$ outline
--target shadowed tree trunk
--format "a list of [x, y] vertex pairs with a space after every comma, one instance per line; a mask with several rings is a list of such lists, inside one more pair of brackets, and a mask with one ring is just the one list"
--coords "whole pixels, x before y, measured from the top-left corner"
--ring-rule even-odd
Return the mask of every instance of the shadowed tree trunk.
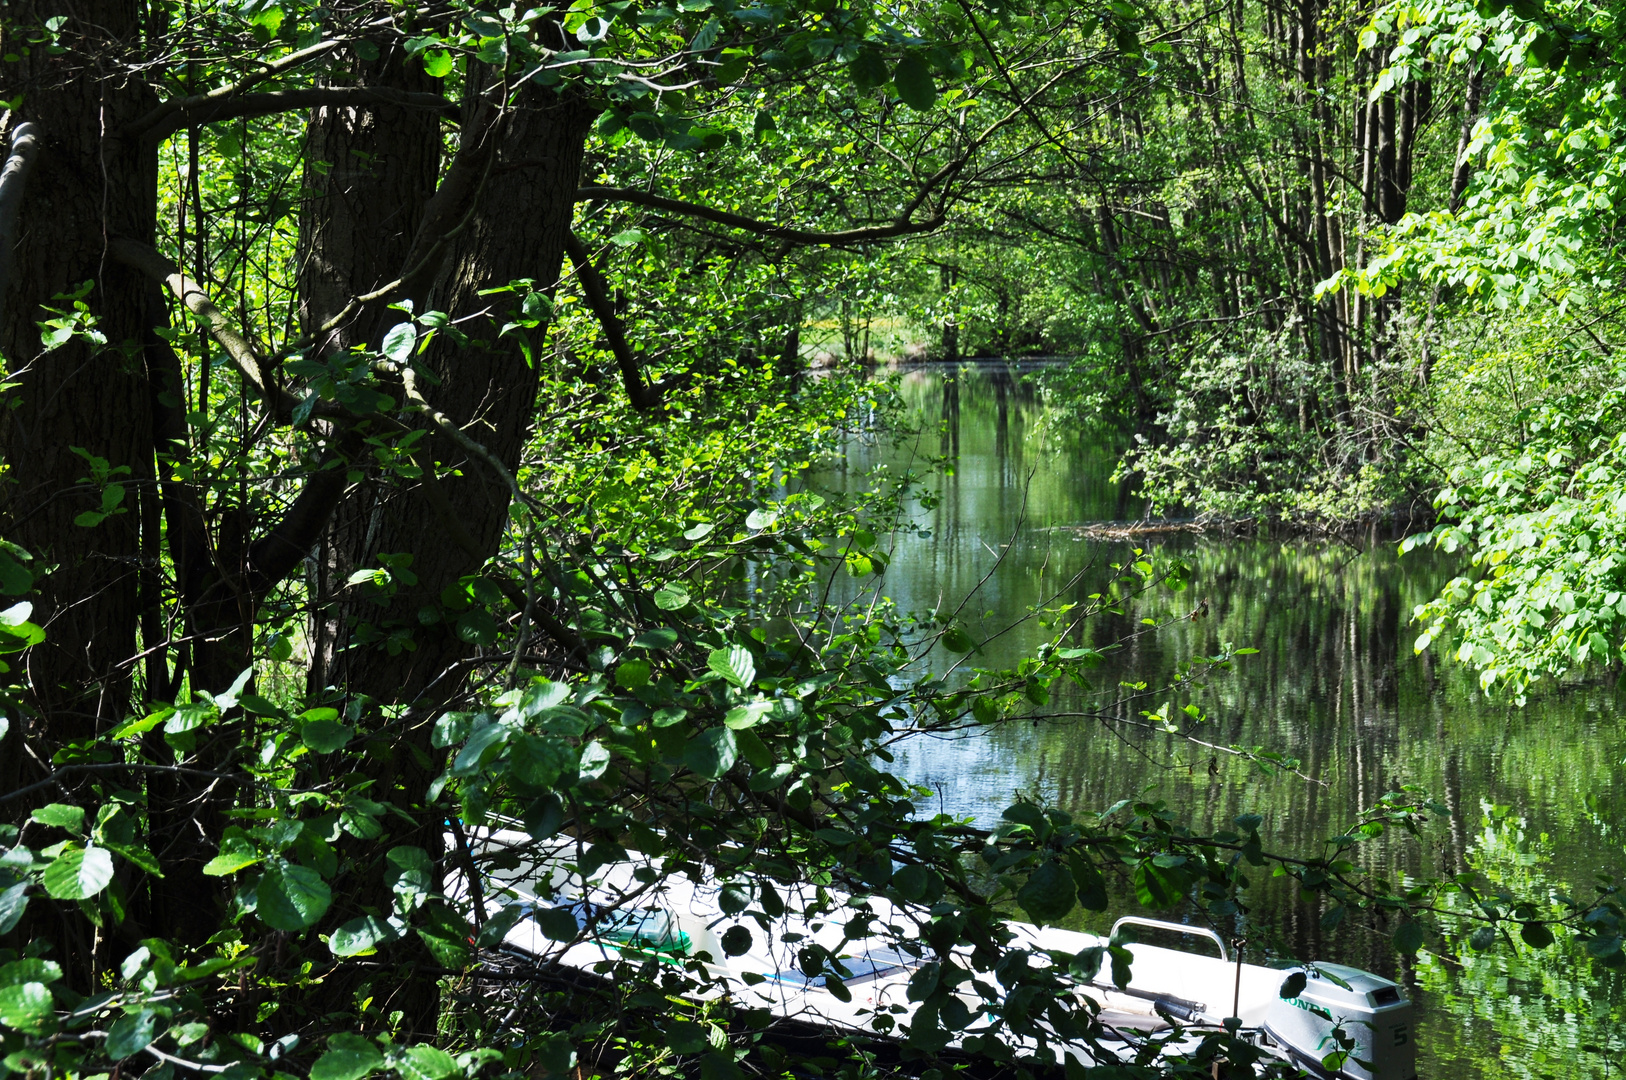
[[[124, 718], [132, 687], [130, 659], [136, 652], [139, 511], [136, 482], [150, 476], [147, 386], [136, 346], [143, 337], [146, 282], [107, 256], [106, 237], [114, 232], [150, 241], [154, 227], [157, 157], [150, 149], [100, 136], [151, 106], [150, 92], [135, 84], [114, 94], [96, 70], [104, 55], [133, 46], [141, 7], [132, 0], [90, 0], [77, 6], [60, 32], [65, 53], [24, 47], [32, 30], [61, 6], [29, 2], [10, 4], [0, 25], [0, 51], [16, 54], [4, 64], [0, 97], [22, 102], [11, 123], [34, 122], [40, 145], [19, 218], [0, 341], [9, 380], [17, 384], [6, 397], [27, 407], [0, 409], [0, 441], [8, 467], [0, 477], [0, 532], [33, 552], [35, 573], [51, 568], [37, 583], [33, 620], [46, 628], [47, 642], [29, 652], [21, 678], [32, 714], [24, 725], [26, 736], [59, 742], [84, 739]], [[0, 753], [0, 791], [40, 771], [39, 762], [12, 741]], [[75, 314], [76, 299], [87, 305], [72, 337], [47, 350], [38, 322]], [[114, 510], [94, 524], [80, 514]], [[7, 813], [28, 812], [14, 802]]]
[[[0, 300], [8, 316], [0, 330], [5, 379], [15, 383], [0, 411], [0, 534], [34, 553], [34, 621], [44, 627], [48, 639], [22, 656], [7, 657], [27, 715], [9, 717], [12, 731], [0, 743], [0, 791], [9, 791], [45, 776], [56, 747], [89, 739], [127, 716], [137, 644], [140, 567], [139, 509], [151, 474], [146, 384], [137, 345], [143, 337], [145, 284], [138, 275], [106, 258], [106, 236], [113, 231], [150, 240], [154, 228], [157, 158], [148, 148], [105, 140], [98, 134], [151, 106], [150, 93], [137, 86], [112, 95], [95, 71], [105, 54], [127, 47], [137, 36], [139, 6], [132, 0], [91, 0], [75, 7], [61, 29], [62, 53], [27, 44], [44, 18], [64, 10], [59, 5], [25, 2], [9, 6], [0, 22], [0, 52], [11, 54], [0, 68], [0, 96], [19, 103], [11, 124], [30, 122], [37, 128], [37, 149], [8, 244], [10, 273]], [[76, 912], [64, 920], [35, 904], [15, 931], [21, 941], [41, 935], [55, 941], [68, 978], [88, 993], [100, 933]], [[59, 789], [4, 803], [5, 819], [20, 822]], [[74, 319], [71, 337], [42, 332], [41, 321]]]
[[[456, 611], [446, 609], [443, 596], [499, 552], [511, 494], [504, 477], [419, 416], [412, 423], [432, 427], [416, 460], [438, 464], [435, 486], [376, 475], [353, 487], [323, 542], [314, 590], [321, 662], [311, 690], [330, 688], [361, 707], [364, 727], [376, 733], [368, 794], [411, 810], [420, 806], [442, 763], [428, 736], [441, 707], [464, 687], [479, 637], [458, 629]], [[498, 459], [511, 476], [532, 430], [538, 377], [513, 338], [498, 336], [524, 292], [481, 295], [519, 278], [534, 281], [538, 291], [550, 292], [559, 275], [593, 109], [549, 90], [532, 89], [485, 134], [497, 143], [477, 199], [434, 282], [417, 301], [417, 309], [451, 312], [472, 340], [466, 347], [444, 341], [420, 357], [420, 388], [432, 406]], [[308, 281], [306, 324], [312, 329], [354, 294], [366, 291], [404, 265], [416, 220], [389, 218], [384, 208], [422, 206], [428, 185], [403, 183], [399, 166], [378, 177], [358, 172], [328, 183], [305, 222], [313, 266], [350, 270], [349, 280], [317, 270]], [[346, 150], [361, 140], [419, 139], [426, 155], [430, 142], [415, 117], [375, 115], [362, 124], [341, 116], [316, 119], [312, 146]], [[395, 978], [383, 1011], [402, 1010], [409, 1026], [432, 1033], [438, 1002], [436, 977]], [[389, 603], [377, 604], [344, 585], [355, 569], [378, 566], [380, 555], [409, 556], [414, 583], [403, 583]], [[328, 920], [340, 922], [367, 909], [388, 909], [389, 897], [374, 873], [363, 892], [335, 903]], [[391, 835], [391, 843], [419, 846], [437, 857], [442, 848], [442, 824], [424, 813], [418, 830]], [[405, 316], [384, 310], [364, 338], [352, 330], [341, 344], [366, 340], [377, 346], [385, 329]], [[350, 250], [342, 260], [323, 249], [329, 237]], [[336, 1007], [352, 987], [335, 985], [328, 990]], [[390, 722], [380, 718], [378, 706], [399, 706]], [[433, 169], [412, 172], [433, 182]]]
[[[355, 346], [378, 347], [387, 325], [407, 317], [388, 309], [388, 298], [376, 301], [324, 335], [320, 329], [344, 310], [354, 296], [372, 293], [401, 274], [428, 201], [434, 193], [440, 156], [441, 118], [432, 112], [398, 107], [344, 107], [316, 109], [309, 122], [305, 169], [306, 202], [300, 228], [300, 313], [305, 334], [316, 338], [315, 352], [329, 355]], [[388, 488], [374, 469], [354, 488], [338, 509], [315, 558], [308, 564], [311, 592], [321, 610], [313, 622], [313, 662], [308, 678], [310, 692], [318, 693], [328, 686], [337, 651], [350, 645], [347, 625], [366, 612], [357, 594], [343, 591], [347, 576], [380, 549], [370, 546], [372, 527]], [[357, 85], [390, 85], [407, 90], [433, 90], [439, 86], [395, 46], [372, 63], [352, 63]]]

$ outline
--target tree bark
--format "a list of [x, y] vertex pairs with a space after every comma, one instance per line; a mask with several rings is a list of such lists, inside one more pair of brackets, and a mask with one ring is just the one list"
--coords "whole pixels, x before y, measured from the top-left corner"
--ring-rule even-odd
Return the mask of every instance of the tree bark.
[[[419, 417], [413, 421], [431, 429], [418, 460], [438, 463], [439, 481], [412, 485], [377, 475], [354, 487], [326, 534], [312, 586], [321, 659], [310, 688], [360, 703], [363, 731], [370, 730], [369, 797], [391, 801], [409, 812], [421, 807], [440, 758], [427, 737], [440, 709], [464, 687], [474, 646], [457, 632], [456, 613], [445, 610], [442, 595], [499, 553], [511, 492], [494, 469]], [[537, 370], [526, 362], [514, 337], [498, 337], [522, 294], [483, 292], [529, 278], [538, 291], [551, 292], [560, 275], [592, 109], [574, 99], [533, 87], [484, 134], [498, 141], [472, 207], [457, 211], [460, 228], [420, 305], [453, 314], [472, 341], [460, 347], [444, 339], [418, 360], [424, 392], [435, 409], [487, 450], [511, 476], [533, 431]], [[378, 185], [398, 182], [399, 168], [375, 178], [353, 175], [349, 183], [361, 204], [332, 197], [306, 219], [313, 265], [337, 268], [309, 282], [306, 327], [317, 325], [351, 296], [416, 258], [410, 218], [381, 230], [362, 221], [384, 199]], [[409, 555], [416, 580], [381, 606], [344, 587], [353, 570], [378, 565], [379, 554]], [[396, 979], [385, 1011], [402, 1010], [407, 1025], [432, 1033], [437, 1001], [433, 976]], [[341, 923], [367, 907], [386, 907], [389, 896], [364, 872], [357, 892], [336, 902], [328, 920]], [[415, 844], [434, 855], [441, 850], [442, 822], [433, 815], [419, 814], [420, 827], [391, 836], [391, 844]], [[332, 147], [362, 136], [394, 139], [378, 118], [359, 128], [351, 122], [320, 136]], [[377, 342], [384, 328], [403, 316], [389, 311], [334, 343]], [[429, 189], [419, 183], [390, 193], [389, 204], [426, 206]], [[393, 722], [378, 717], [383, 705], [402, 706]], [[335, 984], [326, 992], [337, 1004], [351, 987]], [[449, 514], [461, 527], [454, 531], [443, 524]], [[329, 239], [350, 250], [341, 258]], [[419, 229], [416, 252], [427, 242]]]
[[[24, 44], [59, 6], [30, 1], [11, 5], [0, 28], [0, 51], [21, 55], [3, 66], [7, 81], [0, 96], [23, 101], [13, 123], [33, 122], [38, 130], [37, 159], [19, 207], [12, 272], [3, 302], [8, 317], [0, 328], [0, 351], [8, 365], [13, 408], [0, 410], [0, 445], [10, 466], [0, 483], [0, 533], [34, 552], [36, 568], [54, 567], [37, 582], [34, 617], [49, 637], [22, 658], [30, 716], [25, 733], [55, 743], [86, 738], [124, 718], [133, 681], [127, 663], [137, 650], [140, 513], [133, 481], [149, 474], [147, 395], [143, 372], [124, 347], [143, 339], [145, 285], [139, 274], [106, 258], [106, 238], [113, 232], [150, 240], [155, 224], [156, 152], [106, 141], [99, 135], [152, 105], [145, 88], [114, 89], [95, 69], [104, 56], [136, 48], [142, 7], [133, 0], [90, 0], [76, 8], [61, 32], [62, 55]], [[106, 339], [102, 345], [83, 332], [46, 351], [38, 322], [76, 311], [73, 295], [86, 287], [81, 327]], [[16, 781], [28, 764], [24, 754], [0, 753], [0, 789]], [[74, 520], [105, 505], [116, 511], [92, 526]], [[110, 484], [123, 488], [121, 503], [103, 502]], [[100, 484], [88, 455], [112, 470]]]

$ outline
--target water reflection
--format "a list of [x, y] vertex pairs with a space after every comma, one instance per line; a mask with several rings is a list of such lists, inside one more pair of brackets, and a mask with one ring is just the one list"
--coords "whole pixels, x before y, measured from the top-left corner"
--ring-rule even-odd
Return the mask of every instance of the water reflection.
[[[1112, 477], [1117, 449], [1052, 424], [1031, 368], [965, 365], [952, 372], [917, 370], [904, 375], [901, 390], [924, 424], [921, 437], [901, 447], [853, 445], [845, 477], [873, 468], [919, 468], [933, 453], [951, 459], [937, 505], [896, 534], [882, 591], [907, 611], [936, 611], [975, 591], [963, 614], [986, 635], [1007, 626], [1083, 572], [1065, 594], [1079, 601], [1098, 591], [1135, 545], [1191, 564], [1191, 586], [1183, 593], [1164, 592], [1080, 628], [1080, 643], [1101, 646], [1125, 636], [1147, 618], [1176, 620], [1166, 631], [1137, 637], [1098, 670], [1098, 686], [1110, 694], [1123, 681], [1165, 682], [1181, 664], [1234, 642], [1260, 651], [1172, 704], [1197, 703], [1211, 719], [1210, 742], [1277, 749], [1298, 758], [1309, 777], [1265, 776], [1242, 760], [1160, 736], [1110, 730], [1095, 722], [1010, 726], [958, 741], [918, 739], [899, 747], [896, 770], [937, 790], [944, 809], [990, 823], [1019, 791], [1073, 810], [1099, 809], [1150, 790], [1199, 828], [1247, 812], [1263, 814], [1275, 847], [1309, 853], [1385, 793], [1411, 783], [1437, 795], [1455, 815], [1417, 841], [1402, 838], [1358, 849], [1367, 866], [1388, 875], [1454, 873], [1505, 857], [1475, 826], [1482, 803], [1512, 807], [1533, 834], [1564, 838], [1539, 852], [1548, 881], [1585, 887], [1599, 868], [1621, 869], [1620, 840], [1599, 824], [1622, 820], [1626, 750], [1615, 689], [1597, 684], [1568, 687], [1519, 709], [1485, 702], [1471, 677], [1451, 663], [1413, 655], [1409, 613], [1455, 570], [1450, 563], [1416, 554], [1399, 560], [1392, 542], [1370, 536], [1360, 550], [1328, 544], [1161, 535], [1130, 543], [1089, 540], [1077, 526], [1121, 517], [1132, 503]], [[1509, 1007], [1505, 979], [1545, 978], [1426, 961], [1421, 971], [1400, 970], [1382, 927], [1322, 924], [1324, 913], [1275, 881], [1256, 888], [1250, 938], [1278, 954], [1340, 961], [1406, 978], [1422, 999], [1426, 1017], [1423, 1075], [1437, 1078], [1609, 1075], [1605, 1055], [1583, 1050], [1591, 1036], [1559, 1045], [1526, 1024], [1529, 1009]], [[1008, 665], [1037, 645], [1046, 633], [1031, 621], [988, 643], [985, 662]], [[1087, 703], [1078, 693], [1052, 703], [1066, 711]]]

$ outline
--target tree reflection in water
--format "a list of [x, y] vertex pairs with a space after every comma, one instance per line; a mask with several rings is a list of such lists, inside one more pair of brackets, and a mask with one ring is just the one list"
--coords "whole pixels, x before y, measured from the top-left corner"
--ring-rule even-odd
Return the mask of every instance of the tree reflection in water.
[[[1394, 538], [1369, 533], [1355, 546], [1307, 541], [1161, 534], [1131, 542], [1091, 540], [1078, 525], [1120, 518], [1135, 502], [1113, 476], [1119, 444], [1052, 418], [1030, 368], [970, 364], [904, 373], [902, 391], [921, 419], [922, 440], [853, 446], [838, 485], [872, 467], [921, 469], [934, 452], [952, 459], [952, 474], [937, 485], [942, 500], [897, 533], [882, 591], [907, 612], [956, 604], [999, 561], [999, 567], [964, 610], [985, 634], [1009, 626], [1082, 569], [1073, 600], [1097, 591], [1137, 545], [1155, 557], [1177, 555], [1193, 567], [1188, 591], [1155, 595], [1122, 616], [1082, 626], [1077, 645], [1106, 643], [1149, 618], [1175, 620], [1167, 630], [1140, 638], [1098, 668], [1095, 692], [1057, 692], [1050, 709], [1076, 712], [1117, 694], [1121, 682], [1168, 680], [1181, 664], [1230, 643], [1259, 649], [1231, 673], [1170, 702], [1198, 704], [1210, 719], [1204, 738], [1221, 745], [1264, 746], [1291, 754], [1317, 782], [1262, 774], [1247, 762], [1158, 735], [1115, 735], [1093, 721], [1009, 726], [967, 741], [906, 743], [898, 748], [896, 771], [941, 792], [945, 809], [991, 822], [1015, 790], [1075, 811], [1097, 810], [1150, 791], [1198, 828], [1248, 812], [1263, 814], [1277, 847], [1311, 853], [1384, 794], [1409, 783], [1435, 794], [1455, 815], [1415, 841], [1402, 836], [1356, 849], [1367, 867], [1391, 875], [1537, 873], [1543, 884], [1587, 893], [1595, 872], [1622, 870], [1621, 840], [1598, 823], [1626, 820], [1620, 697], [1612, 684], [1574, 684], [1546, 693], [1521, 710], [1487, 701], [1445, 650], [1414, 656], [1410, 612], [1458, 569], [1436, 553], [1397, 554]], [[1280, 879], [1256, 882], [1246, 932], [1253, 953], [1344, 962], [1405, 979], [1423, 997], [1422, 1074], [1432, 1079], [1608, 1075], [1608, 1037], [1621, 1012], [1618, 979], [1592, 977], [1591, 962], [1564, 946], [1500, 959], [1466, 955], [1461, 972], [1438, 958], [1403, 965], [1387, 940], [1392, 927], [1335, 923]], [[1565, 838], [1516, 848], [1474, 828], [1482, 803], [1510, 807], [1532, 835]], [[1030, 622], [989, 643], [980, 663], [1012, 664], [1046, 633]]]

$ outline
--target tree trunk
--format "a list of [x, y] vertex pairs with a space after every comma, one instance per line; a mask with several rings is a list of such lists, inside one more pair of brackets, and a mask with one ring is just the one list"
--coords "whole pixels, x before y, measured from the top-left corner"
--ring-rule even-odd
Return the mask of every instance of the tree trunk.
[[[20, 663], [30, 715], [23, 729], [35, 754], [49, 761], [50, 746], [90, 737], [126, 716], [137, 637], [140, 516], [134, 483], [151, 475], [146, 384], [139, 360], [124, 348], [143, 339], [145, 281], [106, 256], [106, 238], [114, 233], [150, 242], [155, 225], [156, 155], [151, 149], [102, 137], [151, 106], [150, 93], [137, 84], [112, 93], [110, 82], [94, 76], [98, 54], [136, 49], [141, 6], [131, 0], [86, 0], [60, 31], [68, 51], [58, 55], [28, 41], [60, 6], [27, 1], [10, 6], [0, 27], [0, 51], [22, 55], [2, 66], [7, 80], [0, 97], [23, 101], [12, 122], [32, 121], [39, 127], [41, 147], [23, 199], [0, 344], [14, 387], [0, 416], [0, 444], [9, 467], [0, 483], [0, 533], [33, 552], [35, 573], [54, 568], [37, 582], [33, 620], [46, 628], [47, 642], [28, 651]], [[46, 352], [37, 322], [75, 313], [75, 303], [85, 304], [80, 333]], [[13, 745], [0, 755], [0, 790], [39, 770], [39, 762]], [[97, 522], [81, 515], [113, 510]], [[28, 812], [14, 802], [7, 813]]]
[[[437, 508], [430, 488], [378, 478], [355, 488], [324, 542], [317, 596], [326, 658], [321, 684], [360, 706], [362, 731], [372, 730], [369, 795], [413, 812], [422, 806], [428, 786], [440, 769], [428, 735], [441, 709], [465, 684], [474, 651], [442, 597], [500, 552], [511, 496], [504, 479], [437, 429], [423, 441], [442, 474], [437, 487], [448, 505]], [[533, 430], [537, 371], [526, 362], [514, 339], [497, 336], [524, 293], [481, 294], [526, 278], [548, 293], [558, 280], [593, 109], [550, 90], [531, 89], [493, 133], [500, 145], [474, 208], [425, 304], [459, 317], [482, 313], [460, 327], [474, 340], [462, 347], [443, 340], [420, 359], [425, 372], [423, 391], [436, 409], [484, 446], [512, 476]], [[415, 584], [403, 585], [387, 605], [345, 595], [344, 583], [355, 568], [379, 565], [380, 554], [410, 555]], [[383, 1011], [404, 1011], [406, 1025], [431, 1035], [438, 1001], [434, 976], [397, 976]], [[389, 903], [378, 875], [362, 871], [359, 891], [336, 902], [327, 919], [335, 923]], [[419, 827], [392, 835], [389, 843], [414, 845], [439, 855], [443, 825], [435, 815], [419, 814]], [[336, 200], [321, 222], [327, 236], [349, 227]], [[378, 715], [381, 705], [406, 706], [392, 722]], [[349, 988], [335, 985], [328, 993], [337, 1005]], [[464, 535], [456, 536], [446, 523], [447, 510]], [[327, 293], [334, 304], [345, 288]], [[400, 248], [398, 238], [378, 246]]]
[[[428, 111], [387, 107], [331, 107], [314, 111], [308, 129], [305, 187], [309, 194], [301, 216], [299, 297], [302, 327], [307, 336], [317, 337], [316, 351], [328, 355], [354, 346], [379, 347], [388, 324], [407, 318], [380, 299], [324, 335], [318, 331], [346, 308], [352, 297], [371, 293], [401, 275], [428, 201], [434, 193], [440, 154], [440, 117]], [[348, 627], [366, 614], [368, 606], [344, 584], [352, 570], [370, 564], [378, 549], [370, 546], [371, 526], [388, 486], [374, 468], [340, 506], [309, 568], [309, 588], [318, 613], [312, 622], [313, 659], [307, 689], [317, 695], [327, 687], [337, 651], [350, 645]], [[396, 45], [385, 44], [376, 62], [352, 64], [356, 84], [390, 86], [409, 91], [435, 89], [435, 82]]]

